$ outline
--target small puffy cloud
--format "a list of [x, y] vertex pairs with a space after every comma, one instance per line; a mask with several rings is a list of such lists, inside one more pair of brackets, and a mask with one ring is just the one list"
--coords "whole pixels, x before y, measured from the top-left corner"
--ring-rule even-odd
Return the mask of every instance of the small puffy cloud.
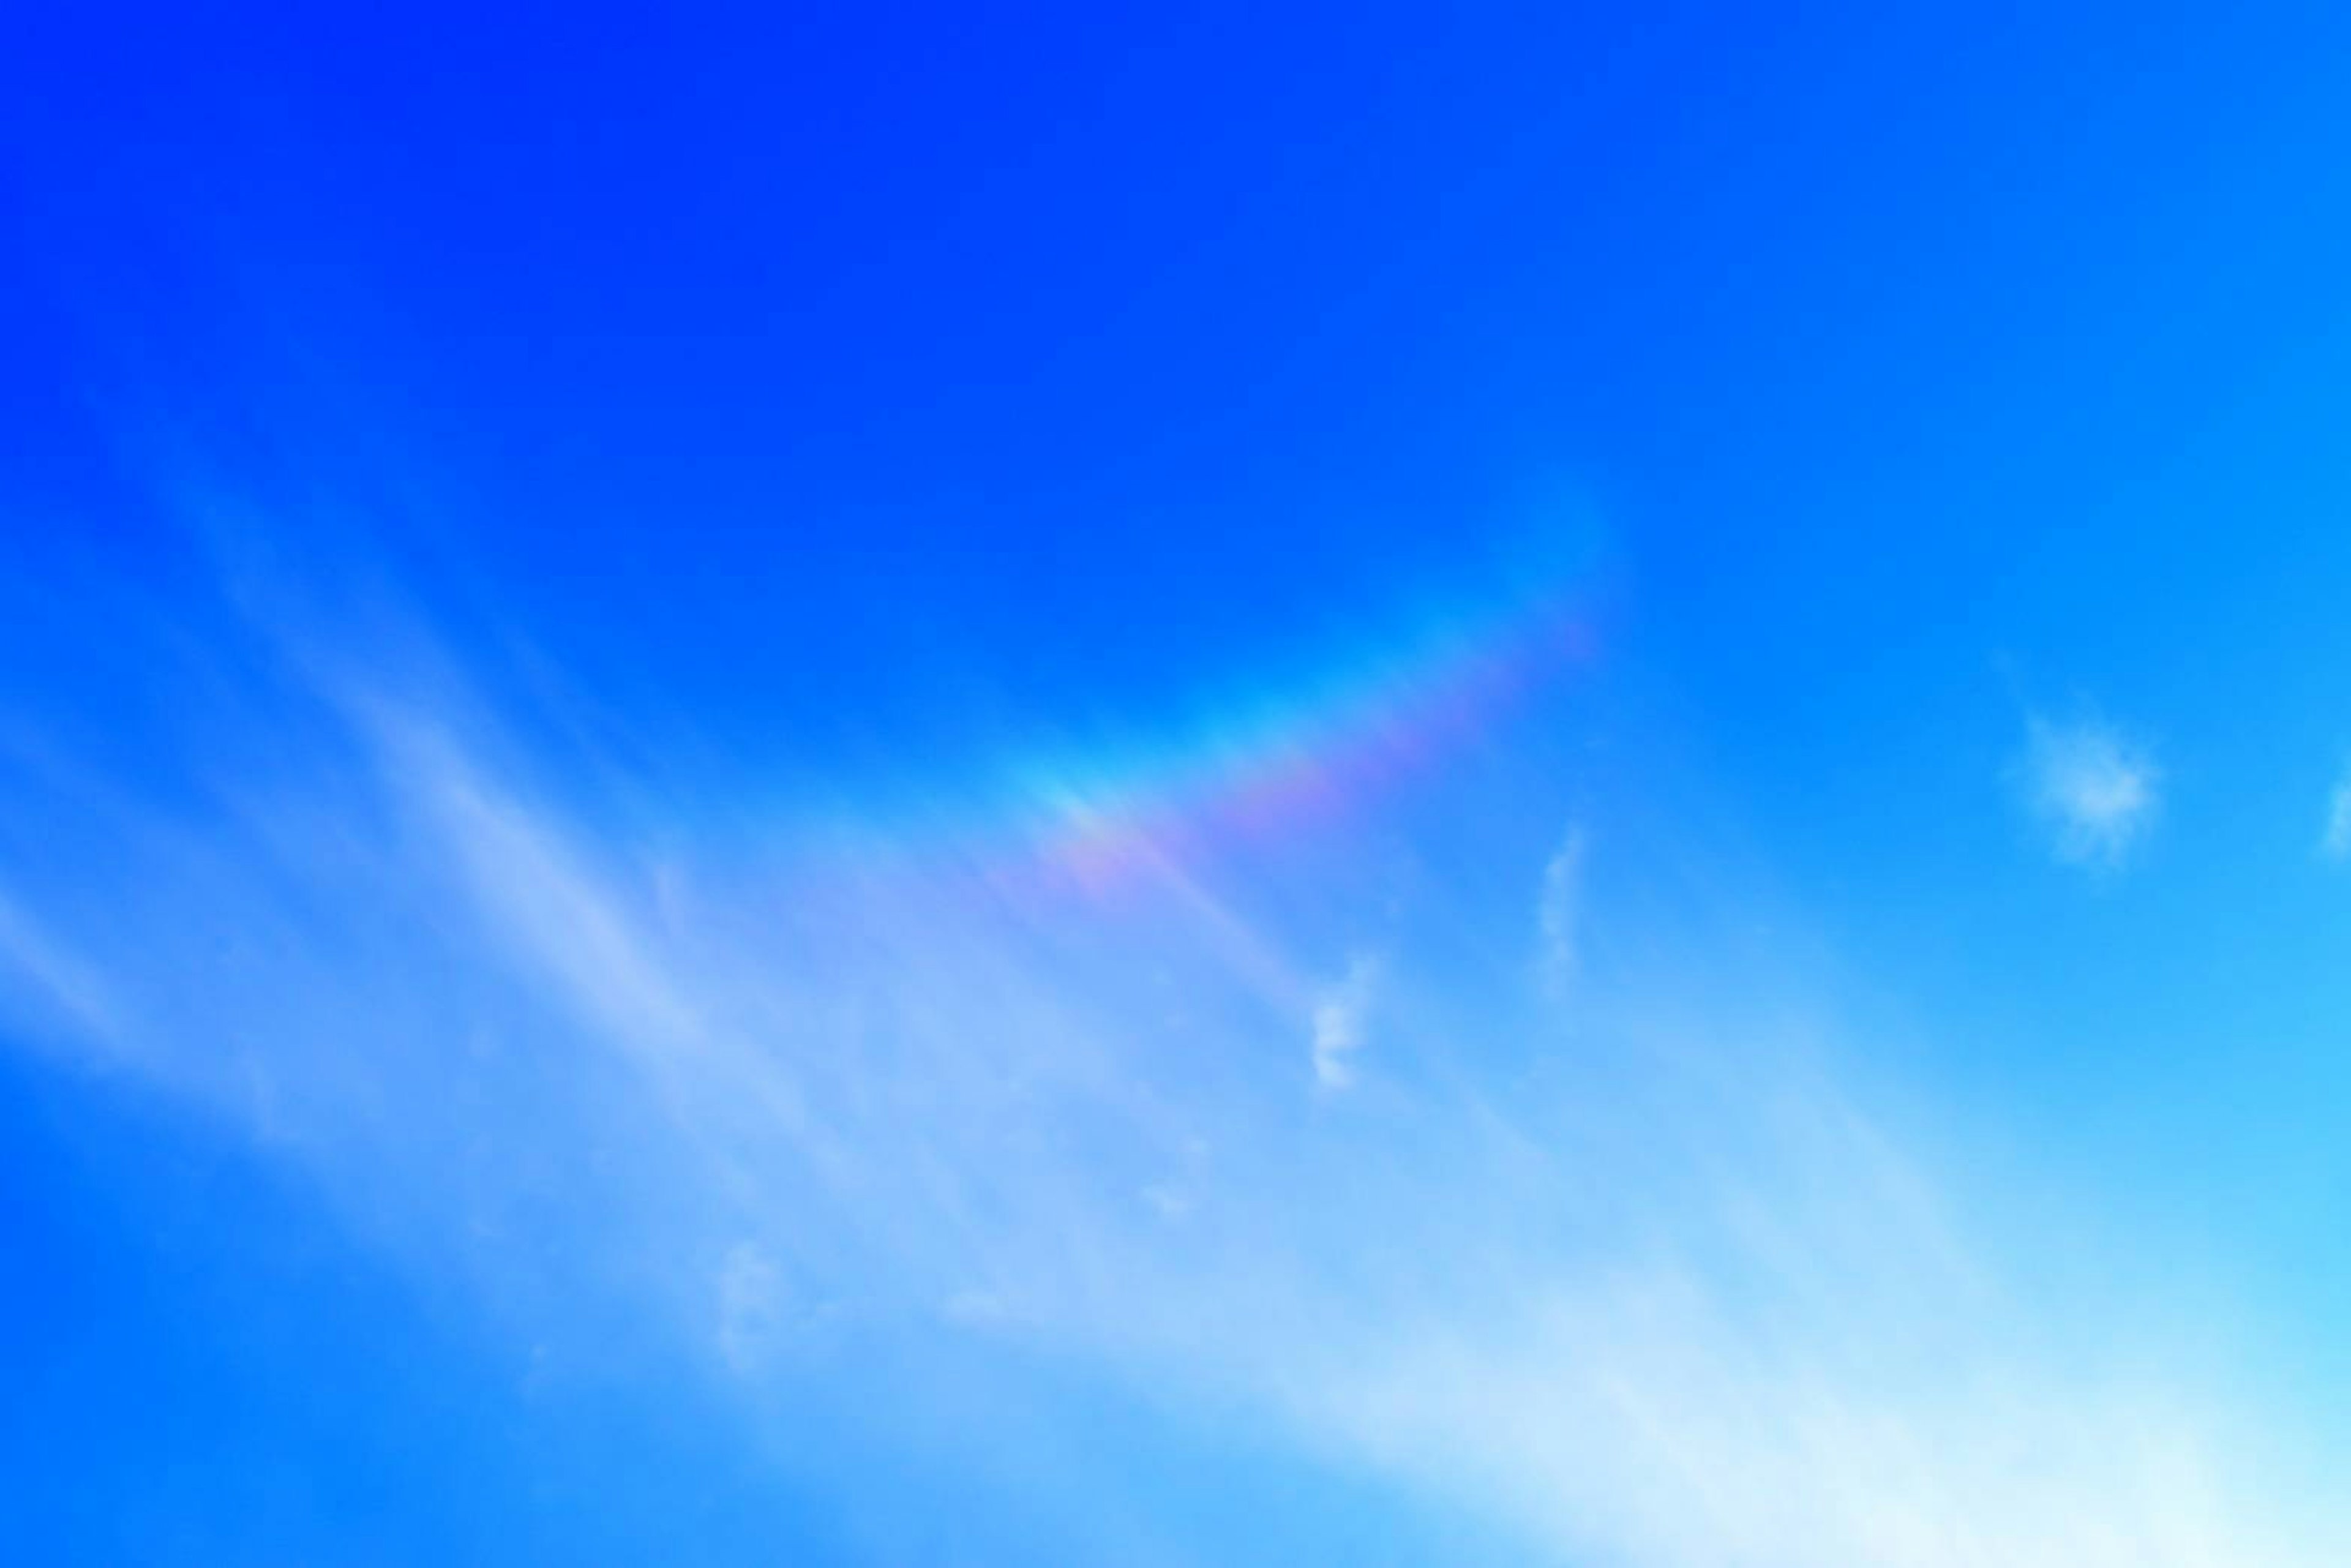
[[1164, 1182], [1148, 1184], [1141, 1189], [1141, 1197], [1145, 1205], [1163, 1220], [1173, 1222], [1183, 1220], [1192, 1212], [1193, 1201], [1191, 1194], [1180, 1185]]
[[2351, 768], [2347, 768], [2333, 788], [2330, 797], [2325, 827], [2320, 844], [2322, 853], [2330, 859], [2339, 861], [2351, 859]]
[[2017, 772], [2032, 811], [2050, 832], [2052, 849], [2060, 861], [2097, 870], [2119, 867], [2153, 824], [2158, 810], [2160, 772], [2145, 747], [2125, 733], [2096, 718], [2059, 723], [2036, 716], [2028, 719], [2027, 746]]
[[1367, 956], [1358, 956], [1351, 964], [1344, 977], [1322, 996], [1314, 1007], [1311, 1022], [1311, 1059], [1317, 1084], [1329, 1091], [1343, 1090], [1353, 1082], [1353, 1069], [1350, 1059], [1362, 1046], [1377, 972], [1377, 963]]

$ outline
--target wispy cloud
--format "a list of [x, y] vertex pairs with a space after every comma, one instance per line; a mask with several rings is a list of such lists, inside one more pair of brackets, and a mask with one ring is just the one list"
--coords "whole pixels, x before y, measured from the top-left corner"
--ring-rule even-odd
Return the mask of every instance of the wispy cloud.
[[1363, 1047], [1378, 973], [1377, 961], [1361, 954], [1352, 960], [1343, 978], [1325, 990], [1316, 1001], [1311, 1015], [1311, 1059], [1317, 1083], [1325, 1090], [1347, 1089], [1355, 1081], [1352, 1058]]
[[123, 1042], [124, 1023], [121, 1008], [96, 970], [6, 895], [0, 892], [0, 995], [5, 995], [5, 982], [14, 978], [49, 1016], [49, 1024], [92, 1044], [117, 1050]]
[[[873, 1406], [877, 1356], [839, 1358], [840, 1338], [1016, 1379], [1040, 1359], [1113, 1395], [1249, 1424], [1249, 1437], [1508, 1531], [1530, 1559], [1667, 1568], [1737, 1563], [2193, 1568], [2340, 1561], [2332, 1521], [2303, 1521], [2219, 1400], [2175, 1361], [2094, 1333], [2109, 1302], [2033, 1296], [1967, 1220], [1966, 1194], [1813, 1061], [1709, 987], [1592, 996], [1601, 975], [1575, 977], [1591, 1042], [1535, 1082], [1497, 1071], [1501, 1044], [1544, 1016], [1592, 919], [1581, 835], [1505, 877], [1517, 939], [1432, 966], [1407, 945], [1356, 956], [1320, 989], [1297, 980], [1350, 910], [1265, 911], [1226, 882], [1161, 865], [1115, 903], [1000, 885], [947, 846], [919, 860], [671, 849], [653, 868], [610, 818], [530, 787], [520, 746], [463, 704], [386, 685], [334, 706], [360, 772], [294, 768], [267, 834], [214, 822], [202, 865], [133, 864], [110, 887], [121, 924], [74, 967], [0, 919], [0, 953], [66, 998], [99, 967], [183, 1036], [171, 1082], [258, 1126], [251, 1082], [266, 1081], [272, 1145], [308, 1164], [358, 1217], [395, 1210], [414, 1267], [473, 1271], [550, 1318], [587, 1291], [621, 1294], [696, 1350], [723, 1385]], [[2034, 768], [2097, 861], [2153, 808], [2152, 769], [2105, 732], [2041, 728]], [[1347, 1088], [1370, 1044], [1442, 1069], [1325, 1118], [1298, 1113], [1301, 1009], [1316, 1085]], [[1699, 977], [1742, 902], [1726, 887], [1653, 942]], [[174, 947], [198, 909], [263, 932], [235, 988], [201, 944]], [[1539, 868], [1542, 984], [1527, 975], [1524, 891]], [[1450, 998], [1441, 1039], [1411, 1002], [1431, 990]], [[995, 1431], [966, 1462], [1019, 1471]]]
[[1545, 865], [1537, 913], [1540, 941], [1540, 964], [1544, 982], [1555, 995], [1563, 995], [1573, 984], [1581, 964], [1583, 883], [1586, 853], [1586, 835], [1580, 827], [1571, 831]]
[[2329, 859], [2340, 861], [2351, 857], [2351, 769], [2335, 783], [2330, 794], [2324, 829], [2320, 840], [2320, 852]]
[[2159, 808], [2160, 771], [2147, 748], [2129, 735], [2101, 719], [2087, 716], [2062, 722], [2033, 715], [2028, 718], [2026, 746], [2016, 773], [2032, 813], [2049, 832], [2052, 850], [2063, 862], [2109, 871], [2122, 865], [2153, 826]]
[[754, 1241], [742, 1241], [726, 1250], [715, 1281], [716, 1337], [721, 1356], [737, 1374], [756, 1374], [773, 1354], [785, 1312], [785, 1281], [779, 1267], [764, 1247]]

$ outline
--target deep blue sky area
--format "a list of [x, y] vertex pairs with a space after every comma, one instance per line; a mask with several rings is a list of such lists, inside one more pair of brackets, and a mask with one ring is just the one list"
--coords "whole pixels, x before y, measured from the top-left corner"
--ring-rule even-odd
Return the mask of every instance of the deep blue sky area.
[[[2212, 571], [2191, 530], [2143, 520], [2194, 495], [2193, 455], [2265, 381], [2325, 374], [2334, 328], [2312, 303], [2343, 260], [2327, 39], [2156, 17], [1795, 25], [1718, 16], [1199, 18], [1155, 26], [1045, 16], [977, 23], [863, 8], [695, 25], [608, 18], [170, 21], [31, 41], [8, 119], [24, 172], [19, 398], [35, 497], [67, 507], [145, 465], [96, 411], [165, 400], [158, 425], [266, 473], [300, 502], [319, 456], [464, 538], [468, 565], [528, 600], [530, 624], [599, 682], [691, 678], [766, 711], [822, 659], [821, 723], [843, 678], [883, 706], [922, 702], [946, 645], [1026, 700], [1054, 700], [1073, 646], [1096, 668], [1173, 697], [1218, 650], [1329, 641], [1398, 606], [1400, 582], [1460, 594], [1562, 487], [1640, 522], [1636, 567], [1675, 585], [1644, 633], [1705, 690], [1760, 674], [1732, 650], [1768, 637], [1803, 661], [1766, 676], [1911, 687], [1916, 593], [1945, 597], [1973, 643], [2080, 636], [2069, 608], [2095, 577], [2108, 666], [2136, 661], [2165, 586]], [[1147, 623], [1101, 582], [1130, 568], [1155, 584]], [[841, 581], [884, 590], [904, 612], [877, 630]], [[1720, 706], [1782, 722], [1784, 706], [1741, 685]]]
[[[12, 22], [0, 73], [0, 1554], [21, 1562], [1853, 1562], [1932, 1539], [1919, 1563], [2108, 1560], [2044, 1521], [2130, 1505], [2101, 1401], [2059, 1347], [2168, 1333], [2243, 1377], [2222, 1406], [2324, 1470], [2351, 1376], [2339, 1142], [2351, 788], [2351, 18], [2325, 6], [1016, 8], [804, 5], [741, 9], [56, 7]], [[1856, 1218], [1818, 1192], [1891, 1191], [1871, 1153], [1765, 1156], [1704, 1097], [1766, 1061], [1842, 1083], [1944, 1183], [1997, 1311], [1924, 1310], [1923, 1225]], [[1891, 1322], [1851, 1397], [1925, 1455], [1866, 1511], [1748, 1506], [1807, 1423], [1755, 1386], [1839, 1337], [1823, 1301]], [[1949, 1332], [2012, 1373], [2047, 1351], [2064, 1437], [2016, 1462], [2089, 1490], [2011, 1496], [1964, 1464], [1970, 1418], [1893, 1373]], [[1617, 1208], [1650, 1114], [1743, 1176], [1718, 1213], [1668, 1178]], [[2303, 1561], [2302, 1500], [2211, 1484], [2230, 1561]], [[1617, 1472], [1506, 1396], [1596, 1361], [1626, 1370], [1572, 1425]], [[1585, 1296], [1669, 1258], [1691, 1278], [1618, 1321]], [[1566, 604], [1584, 640], [1566, 659], [1522, 619]], [[1520, 1075], [1562, 1084], [1573, 1136], [1543, 1121]], [[2111, 1560], [2190, 1564], [2187, 1526]]]

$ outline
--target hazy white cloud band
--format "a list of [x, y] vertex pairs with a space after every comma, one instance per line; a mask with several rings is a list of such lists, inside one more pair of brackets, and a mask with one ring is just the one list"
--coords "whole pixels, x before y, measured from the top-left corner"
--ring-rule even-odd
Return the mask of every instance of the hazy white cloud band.
[[[1511, 1533], [1532, 1556], [1664, 1565], [2201, 1565], [2346, 1562], [2332, 1521], [2270, 1480], [2245, 1423], [2186, 1365], [2095, 1332], [2105, 1302], [2035, 1299], [1966, 1220], [1967, 1201], [1821, 1065], [1839, 1049], [1711, 979], [1708, 954], [1737, 923], [1738, 889], [1700, 890], [1720, 918], [1651, 936], [1701, 983], [1686, 989], [1593, 965], [1583, 935], [1611, 916], [1583, 877], [1586, 834], [1525, 865], [1518, 943], [1471, 964], [1331, 945], [1344, 919], [1266, 914], [1178, 864], [1115, 910], [1012, 888], [950, 852], [919, 862], [662, 851], [532, 787], [523, 747], [444, 685], [327, 685], [316, 752], [180, 828], [99, 803], [135, 852], [78, 904], [36, 866], [0, 911], [0, 956], [47, 997], [57, 1021], [145, 1070], [312, 1170], [358, 1227], [424, 1269], [457, 1271], [543, 1339], [582, 1289], [632, 1301], [741, 1387], [817, 1378], [877, 1333], [971, 1361], [1044, 1354], [1144, 1401], [1255, 1412], [1307, 1460], [1383, 1478], [1402, 1495]], [[2154, 768], [2113, 731], [2034, 724], [2026, 773], [2064, 858], [2117, 863], [2154, 813]], [[1560, 989], [1573, 977], [1574, 1031], [1560, 1028]]]

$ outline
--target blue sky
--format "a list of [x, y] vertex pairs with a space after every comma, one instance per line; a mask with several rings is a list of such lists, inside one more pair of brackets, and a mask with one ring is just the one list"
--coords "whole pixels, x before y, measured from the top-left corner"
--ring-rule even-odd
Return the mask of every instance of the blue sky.
[[1799, 19], [1698, 8], [957, 13], [911, 8], [49, 16], [21, 27], [0, 83], [0, 1534], [22, 1561], [2172, 1564], [2342, 1562], [2351, 1277], [2340, 1247], [2351, 824], [2351, 486], [2336, 416], [2351, 377], [2346, 23], [2293, 11], [2077, 6], [2056, 17], [1855, 8]]

